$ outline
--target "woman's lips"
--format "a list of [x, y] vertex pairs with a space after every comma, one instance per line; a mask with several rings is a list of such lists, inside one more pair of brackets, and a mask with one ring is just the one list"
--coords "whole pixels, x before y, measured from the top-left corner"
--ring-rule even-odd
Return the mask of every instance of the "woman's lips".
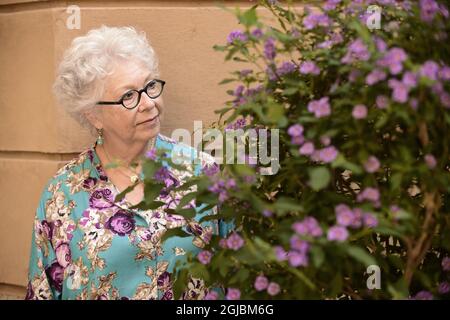
[[157, 119], [159, 116], [160, 115], [156, 115], [156, 116], [145, 121], [140, 123], [137, 124], [139, 125], [141, 124], [156, 123]]

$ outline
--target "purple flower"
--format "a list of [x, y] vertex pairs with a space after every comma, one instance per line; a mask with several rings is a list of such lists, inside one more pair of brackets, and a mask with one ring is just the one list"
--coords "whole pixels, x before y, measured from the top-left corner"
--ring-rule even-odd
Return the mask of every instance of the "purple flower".
[[314, 151], [315, 150], [314, 145], [312, 142], [305, 142], [299, 149], [299, 153], [303, 155], [311, 155]]
[[441, 283], [440, 283], [438, 288], [438, 292], [441, 294], [448, 294], [446, 293], [450, 292], [450, 283], [446, 281], [445, 281]]
[[264, 55], [267, 59], [272, 60], [274, 59], [276, 55], [276, 51], [274, 39], [273, 38], [269, 38], [265, 41], [264, 48]]
[[405, 103], [408, 99], [409, 91], [409, 87], [402, 82], [401, 82], [396, 79], [390, 79], [388, 83], [389, 87], [393, 90], [392, 95], [392, 99], [397, 102], [401, 103]]
[[328, 230], [327, 239], [330, 241], [334, 241], [341, 242], [345, 241], [348, 237], [348, 232], [346, 228], [341, 226], [333, 226]]
[[218, 300], [219, 296], [217, 292], [212, 290], [210, 290], [206, 295], [204, 298], [204, 300]]
[[273, 214], [273, 212], [267, 209], [264, 209], [262, 213], [263, 215], [263, 216], [267, 217], [271, 217]]
[[444, 65], [439, 72], [439, 77], [441, 80], [448, 81], [450, 80], [450, 67], [445, 65]]
[[254, 72], [253, 71], [252, 69], [245, 69], [240, 71], [240, 75], [241, 77], [245, 77], [250, 74]]
[[112, 207], [114, 204], [113, 199], [113, 195], [110, 189], [104, 188], [106, 189], [99, 189], [91, 193], [89, 200], [89, 206], [93, 208], [102, 209]]
[[360, 70], [356, 69], [352, 69], [349, 74], [348, 78], [350, 82], [356, 82], [357, 79], [361, 74]]
[[350, 226], [351, 228], [356, 229], [361, 227], [362, 226], [363, 218], [363, 214], [361, 209], [359, 208], [354, 208], [353, 211], [354, 217], [352, 222]]
[[227, 40], [228, 44], [234, 43], [236, 39], [237, 40], [243, 42], [247, 41], [248, 38], [247, 37], [243, 32], [239, 30], [234, 30], [236, 31], [233, 31], [228, 35]]
[[422, 20], [428, 23], [431, 23], [439, 9], [439, 7], [438, 3], [434, 0], [420, 0], [420, 16]]
[[353, 212], [347, 205], [343, 204], [338, 204], [335, 208], [336, 217], [338, 225], [345, 227], [349, 226], [352, 224], [355, 217]]
[[311, 30], [317, 26], [321, 26], [326, 27], [330, 26], [332, 21], [331, 20], [326, 14], [318, 14], [310, 12], [308, 16], [304, 18], [303, 23], [303, 24], [307, 30]]
[[57, 246], [55, 251], [58, 263], [64, 268], [65, 268], [70, 264], [72, 259], [71, 256], [71, 251], [70, 247], [68, 243], [62, 243]]
[[280, 291], [280, 287], [277, 283], [273, 282], [272, 282], [268, 285], [267, 290], [268, 294], [272, 296], [273, 296], [277, 295]]
[[56, 291], [61, 292], [62, 290], [63, 281], [64, 277], [64, 269], [57, 261], [53, 263], [47, 268], [46, 268], [45, 272], [49, 280], [50, 285], [54, 287]]
[[109, 218], [105, 225], [106, 229], [110, 230], [114, 233], [120, 236], [124, 236], [131, 233], [134, 230], [135, 226], [135, 222], [131, 214], [123, 210], [118, 210], [113, 216]]
[[366, 84], [371, 85], [372, 85], [378, 82], [386, 79], [386, 73], [383, 71], [379, 69], [374, 69], [372, 72], [367, 75], [366, 80]]
[[444, 257], [441, 263], [442, 269], [445, 271], [450, 271], [450, 257]]
[[377, 171], [380, 167], [380, 163], [378, 159], [374, 156], [369, 156], [369, 157], [365, 163], [364, 162], [364, 167], [367, 173], [373, 173]]
[[254, 30], [253, 30], [251, 34], [256, 38], [261, 38], [263, 35], [263, 33], [261, 29], [257, 28]]
[[202, 170], [205, 175], [209, 177], [215, 176], [220, 170], [219, 167], [220, 166], [216, 163], [215, 163], [208, 165], [204, 166]]
[[236, 87], [235, 91], [234, 89], [233, 95], [237, 97], [241, 97], [245, 88], [243, 85], [238, 85], [240, 86]]
[[402, 82], [407, 86], [407, 87], [412, 88], [416, 87], [417, 83], [417, 77], [415, 73], [408, 71], [403, 74]]
[[359, 119], [363, 119], [367, 117], [367, 113], [368, 113], [366, 105], [360, 104], [358, 105], [357, 105], [353, 108], [352, 113], [353, 118], [359, 120]]
[[311, 74], [316, 75], [320, 74], [320, 69], [314, 62], [310, 61], [304, 61], [300, 66], [300, 73], [305, 74]]
[[285, 261], [287, 258], [287, 252], [280, 246], [276, 246], [274, 247], [276, 259], [279, 261]]
[[440, 95], [440, 100], [443, 106], [447, 108], [450, 108], [450, 94], [446, 92], [442, 92]]
[[241, 295], [241, 293], [239, 289], [235, 288], [228, 288], [226, 298], [228, 300], [239, 300]]
[[430, 79], [431, 80], [437, 80], [437, 78], [439, 70], [439, 65], [435, 62], [431, 60], [428, 60], [422, 65], [420, 70], [420, 74], [422, 77], [426, 77]]
[[377, 65], [381, 67], [385, 67], [389, 68], [391, 74], [395, 75], [400, 73], [403, 69], [403, 62], [407, 59], [407, 55], [406, 53], [402, 48], [394, 47], [389, 50], [384, 56], [377, 61]]
[[319, 224], [315, 218], [313, 217], [306, 217], [301, 221], [295, 222], [292, 226], [292, 228], [297, 234], [302, 235], [307, 235], [315, 237], [320, 237], [323, 233], [321, 228]]
[[418, 99], [414, 98], [411, 98], [409, 102], [410, 105], [413, 110], [417, 110], [418, 106]]
[[254, 288], [258, 291], [262, 291], [266, 289], [267, 288], [269, 283], [268, 279], [264, 276], [263, 277], [262, 275], [257, 277], [254, 284]]
[[309, 249], [309, 244], [307, 241], [300, 239], [297, 235], [293, 235], [290, 240], [290, 243], [291, 249], [295, 250], [301, 253], [307, 253]]
[[380, 197], [379, 190], [375, 188], [369, 187], [366, 188], [358, 194], [357, 199], [358, 202], [363, 202], [361, 201], [368, 200], [374, 202], [378, 202]]
[[280, 76], [291, 73], [296, 72], [294, 71], [298, 68], [297, 67], [294, 63], [290, 62], [286, 61], [288, 62], [283, 62], [282, 64], [277, 70], [278, 75]]
[[157, 158], [157, 152], [156, 148], [153, 148], [149, 150], [146, 153], [146, 158], [150, 159], [155, 161]]
[[428, 291], [424, 290], [419, 292], [411, 299], [416, 300], [433, 300], [433, 295]]
[[378, 220], [374, 215], [369, 213], [365, 213], [363, 216], [363, 221], [365, 226], [369, 228], [373, 228], [377, 226], [378, 224]]
[[302, 125], [298, 124], [293, 124], [295, 125], [290, 126], [287, 131], [290, 136], [293, 137], [301, 136], [303, 133], [304, 129]]
[[290, 265], [293, 267], [306, 266], [304, 267], [308, 266], [309, 261], [307, 255], [304, 253], [299, 252], [294, 250], [295, 251], [289, 251], [287, 255], [288, 260]]
[[387, 49], [387, 45], [383, 39], [379, 37], [374, 37], [374, 41], [377, 49], [379, 52], [385, 52]]
[[227, 246], [228, 248], [236, 251], [240, 249], [244, 244], [244, 240], [238, 234], [234, 232], [227, 238]]
[[337, 149], [333, 146], [329, 146], [319, 150], [319, 160], [324, 162], [325, 163], [329, 163], [335, 160], [338, 154], [338, 153]]
[[342, 1], [340, 0], [327, 0], [325, 4], [324, 4], [322, 8], [326, 11], [328, 11], [336, 9], [337, 5]]
[[424, 156], [424, 157], [426, 164], [427, 165], [429, 169], [434, 169], [436, 166], [437, 162], [434, 156], [430, 154], [428, 154]]
[[349, 46], [348, 50], [346, 54], [341, 60], [341, 62], [345, 64], [349, 64], [355, 61], [359, 60], [366, 61], [370, 58], [370, 54], [367, 47], [363, 42], [361, 39], [355, 39]]
[[171, 175], [169, 169], [165, 167], [160, 167], [154, 174], [154, 179], [161, 182], [164, 182], [171, 179]]
[[212, 257], [212, 253], [210, 251], [204, 250], [200, 252], [197, 257], [200, 262], [205, 265], [210, 263]]
[[315, 117], [318, 118], [328, 116], [331, 114], [331, 110], [328, 97], [322, 97], [321, 99], [317, 100], [313, 100], [309, 102], [307, 107], [308, 111], [314, 113]]

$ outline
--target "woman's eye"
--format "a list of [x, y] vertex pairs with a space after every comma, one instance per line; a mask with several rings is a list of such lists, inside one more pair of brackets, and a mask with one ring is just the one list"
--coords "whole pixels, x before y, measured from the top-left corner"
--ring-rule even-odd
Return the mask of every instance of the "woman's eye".
[[134, 94], [134, 92], [130, 92], [126, 93], [123, 97], [124, 100], [128, 100], [133, 98]]

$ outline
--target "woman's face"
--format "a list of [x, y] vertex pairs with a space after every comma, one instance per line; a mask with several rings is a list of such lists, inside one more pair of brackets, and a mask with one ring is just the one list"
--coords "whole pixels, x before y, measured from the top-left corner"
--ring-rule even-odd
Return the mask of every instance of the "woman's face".
[[[97, 128], [102, 127], [105, 141], [119, 141], [123, 144], [129, 145], [135, 142], [146, 142], [159, 133], [163, 107], [163, 102], [162, 95], [155, 99], [151, 99], [144, 91], [137, 107], [130, 110], [125, 108], [121, 105], [97, 105], [96, 120], [97, 124], [93, 123]], [[130, 90], [140, 90], [154, 78], [147, 67], [140, 62], [127, 60], [122, 60], [115, 64], [114, 72], [106, 80], [104, 93], [100, 101], [117, 101]], [[148, 121], [155, 117], [154, 121]]]

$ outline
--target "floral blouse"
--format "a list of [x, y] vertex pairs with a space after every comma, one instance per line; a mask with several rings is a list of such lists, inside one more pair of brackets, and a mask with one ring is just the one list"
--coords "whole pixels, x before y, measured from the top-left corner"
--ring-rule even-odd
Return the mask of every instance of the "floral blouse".
[[[182, 216], [166, 214], [162, 209], [152, 210], [129, 210], [132, 205], [124, 198], [118, 202], [113, 201], [119, 192], [105, 174], [95, 150], [95, 144], [76, 158], [62, 167], [48, 183], [42, 195], [35, 217], [29, 270], [29, 278], [26, 299], [173, 299], [171, 274], [177, 261], [185, 259], [188, 252], [196, 255], [201, 251], [204, 241], [208, 241], [212, 233], [224, 236], [228, 233], [228, 226], [217, 220], [208, 221], [201, 224], [194, 222], [188, 224]], [[169, 175], [170, 183], [182, 183], [186, 176], [199, 175], [204, 167], [213, 164], [213, 158], [202, 151], [198, 156], [201, 161], [199, 165], [190, 164], [187, 170], [181, 172], [165, 164]], [[181, 299], [202, 299], [208, 293], [202, 279], [190, 278]], [[193, 148], [179, 144], [159, 133], [156, 140], [155, 149], [164, 148], [171, 151], [174, 146], [185, 148], [197, 158], [197, 153]], [[179, 193], [162, 191], [156, 200], [163, 201], [166, 208], [175, 208], [182, 197]], [[161, 243], [161, 238], [167, 229], [181, 227], [193, 236], [187, 237], [172, 237]], [[195, 222], [206, 214], [215, 214], [215, 209], [196, 214]], [[196, 206], [194, 200], [189, 204], [198, 211], [202, 206]]]

